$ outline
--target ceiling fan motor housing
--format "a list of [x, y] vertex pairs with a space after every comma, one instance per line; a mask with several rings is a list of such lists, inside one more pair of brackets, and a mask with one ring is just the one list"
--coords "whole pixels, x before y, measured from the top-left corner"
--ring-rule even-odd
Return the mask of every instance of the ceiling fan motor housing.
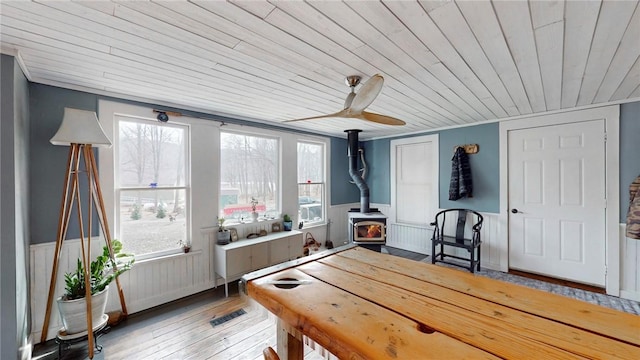
[[361, 77], [357, 75], [350, 75], [352, 76], [347, 76], [345, 79], [345, 84], [346, 82], [347, 86], [351, 87], [352, 89], [360, 83], [361, 79]]

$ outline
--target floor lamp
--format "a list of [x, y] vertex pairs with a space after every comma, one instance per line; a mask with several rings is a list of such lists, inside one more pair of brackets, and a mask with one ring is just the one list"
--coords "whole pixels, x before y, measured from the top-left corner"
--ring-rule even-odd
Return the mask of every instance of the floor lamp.
[[[57, 132], [50, 141], [54, 145], [70, 146], [64, 183], [63, 195], [60, 209], [54, 258], [42, 335], [41, 342], [46, 341], [55, 289], [59, 259], [63, 241], [66, 237], [72, 210], [75, 206], [78, 220], [84, 269], [88, 345], [89, 349], [89, 358], [93, 358], [94, 344], [91, 308], [91, 288], [90, 283], [91, 244], [93, 211], [94, 207], [97, 213], [97, 217], [107, 245], [113, 260], [113, 249], [94, 155], [93, 146], [111, 147], [111, 143], [105, 134], [94, 112], [69, 108], [65, 108], [62, 123]], [[126, 317], [127, 313], [123, 292], [117, 277], [116, 280], [117, 288], [123, 313]], [[80, 183], [81, 177], [87, 178], [88, 195], [81, 198]]]

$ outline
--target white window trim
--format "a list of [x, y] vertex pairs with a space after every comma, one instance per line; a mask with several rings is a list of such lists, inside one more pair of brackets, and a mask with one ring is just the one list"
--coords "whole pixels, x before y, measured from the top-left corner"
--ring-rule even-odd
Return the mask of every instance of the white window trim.
[[[185, 173], [184, 186], [172, 187], [162, 186], [155, 189], [160, 190], [184, 189], [185, 193], [185, 204], [187, 216], [185, 233], [186, 237], [186, 243], [192, 244], [191, 217], [191, 161], [190, 157], [191, 139], [190, 140], [191, 127], [188, 123], [173, 122], [162, 126], [185, 129]], [[115, 171], [115, 164], [119, 164], [119, 135], [119, 127], [120, 121], [125, 121], [136, 122], [142, 124], [156, 125], [157, 120], [121, 114], [114, 114], [113, 120], [114, 136], [112, 139], [112, 151], [114, 159], [114, 169]], [[113, 171], [114, 181], [114, 208], [115, 210], [113, 226], [115, 238], [121, 238], [119, 222], [121, 222], [118, 199], [121, 195], [121, 191], [140, 190], [146, 191], [150, 188], [139, 186], [120, 186], [119, 172]], [[169, 249], [143, 254], [136, 254], [136, 260], [146, 260], [181, 253], [182, 249], [177, 245], [175, 249]]]
[[[325, 144], [325, 200], [327, 213], [324, 219], [329, 220], [331, 194], [330, 171], [331, 138], [327, 136], [297, 133], [283, 129], [267, 129], [256, 126], [232, 124], [183, 116], [175, 119], [171, 117], [170, 121], [177, 121], [192, 125], [190, 157], [191, 163], [199, 165], [191, 168], [191, 232], [192, 250], [190, 254], [196, 253], [200, 249], [207, 249], [200, 234], [205, 230], [217, 226], [218, 205], [220, 182], [219, 170], [220, 148], [220, 130], [267, 136], [280, 139], [280, 206], [282, 213], [297, 214], [298, 206], [297, 192], [284, 189], [297, 189], [297, 141], [320, 142]], [[114, 139], [113, 116], [120, 114], [128, 116], [155, 119], [157, 114], [153, 113], [154, 108], [101, 99], [98, 106], [98, 115], [106, 134], [110, 139]], [[106, 209], [114, 209], [114, 163], [113, 148], [99, 148], [99, 171]], [[111, 233], [114, 234], [114, 211], [108, 211], [107, 218]]]
[[[324, 189], [322, 201], [323, 205], [323, 220], [319, 221], [305, 223], [305, 228], [319, 226], [327, 224], [329, 222], [328, 215], [329, 217], [330, 198], [330, 185], [328, 180], [330, 177], [330, 138], [319, 138], [307, 136], [299, 136], [296, 140], [296, 167], [295, 171], [296, 177], [296, 185], [300, 184], [297, 180], [297, 144], [299, 143], [322, 144], [324, 148], [324, 167], [323, 171], [324, 179], [322, 183], [324, 184]], [[296, 206], [298, 206], [298, 200], [296, 199]], [[298, 196], [297, 190], [296, 192], [296, 197]]]
[[[223, 133], [229, 133], [244, 136], [259, 137], [276, 140], [278, 145], [278, 170], [276, 168], [278, 189], [278, 196], [276, 200], [276, 211], [282, 213], [282, 180], [283, 172], [282, 155], [283, 139], [282, 134], [278, 134], [274, 132], [256, 128], [257, 131], [249, 130], [245, 127], [237, 126], [229, 126], [225, 125], [220, 131], [219, 137], [221, 137]], [[224, 226], [233, 226], [240, 225], [243, 224], [239, 222], [233, 223], [226, 222]], [[218, 171], [221, 171], [221, 159], [218, 157], [217, 165]], [[216, 198], [216, 206], [219, 206], [220, 197], [220, 193], [218, 192], [218, 196]], [[221, 179], [219, 179], [217, 186], [220, 192], [221, 188]], [[220, 140], [219, 152], [222, 144]], [[220, 209], [218, 209], [218, 214], [220, 213]]]
[[[117, 157], [115, 153], [116, 146], [99, 148], [98, 156], [99, 160], [99, 173], [105, 208], [111, 210], [107, 212], [107, 220], [112, 238], [117, 238], [119, 234], [116, 219], [116, 188], [117, 180], [115, 172]], [[99, 120], [107, 136], [114, 144], [117, 140], [116, 133], [116, 117], [120, 116], [128, 118], [150, 120], [156, 119], [152, 108], [105, 100], [100, 100], [98, 108]], [[189, 163], [185, 164], [187, 172], [185, 179], [187, 186], [187, 196], [191, 198], [187, 202], [189, 217], [187, 224], [187, 238], [191, 243], [194, 250], [202, 248], [201, 239], [196, 235], [201, 232], [195, 229], [204, 225], [201, 220], [195, 221], [193, 216], [198, 213], [198, 208], [194, 208], [193, 200], [190, 195], [192, 195], [195, 178], [191, 177], [190, 162], [194, 161], [193, 154], [194, 138], [188, 134], [189, 140], [188, 156]], [[146, 260], [154, 259], [169, 255], [183, 253], [176, 243], [176, 249], [157, 252], [144, 256], [137, 257], [137, 259]], [[194, 124], [203, 125], [219, 125], [214, 122], [182, 117], [179, 121], [172, 119], [171, 121], [180, 125], [193, 126]], [[203, 208], [202, 212], [208, 210]], [[212, 143], [209, 138], [208, 143]], [[215, 221], [215, 216], [211, 221]]]

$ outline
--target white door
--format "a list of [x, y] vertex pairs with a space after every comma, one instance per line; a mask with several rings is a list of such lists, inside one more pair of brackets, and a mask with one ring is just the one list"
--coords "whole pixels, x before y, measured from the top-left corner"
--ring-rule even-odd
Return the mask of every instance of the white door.
[[387, 227], [387, 245], [410, 251], [426, 254], [431, 252], [430, 242], [431, 232], [429, 225], [438, 209], [439, 196], [438, 191], [438, 167], [438, 135], [427, 135], [422, 136], [391, 140], [390, 144], [391, 196], [390, 223]]
[[605, 286], [605, 242], [605, 123], [603, 119], [583, 122], [508, 131], [509, 237], [509, 268], [601, 286]]

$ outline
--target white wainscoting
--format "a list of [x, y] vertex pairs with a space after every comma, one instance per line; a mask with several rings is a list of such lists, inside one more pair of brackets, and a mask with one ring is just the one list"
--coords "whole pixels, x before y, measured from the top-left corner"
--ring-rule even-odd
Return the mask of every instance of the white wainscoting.
[[630, 239], [625, 236], [626, 230], [626, 224], [620, 224], [620, 245], [621, 261], [620, 268], [621, 272], [620, 297], [637, 301], [640, 301], [640, 240]]
[[[621, 273], [620, 286], [620, 297], [633, 300], [640, 301], [640, 240], [625, 238], [626, 224], [620, 224], [620, 259], [619, 264]], [[501, 264], [501, 258], [509, 259], [502, 254], [508, 254], [508, 248], [502, 248], [498, 240], [500, 233], [506, 226], [500, 222], [500, 215], [493, 213], [482, 213], [484, 220], [481, 232], [482, 244], [482, 268], [504, 271], [508, 269], [508, 263]], [[432, 228], [400, 224], [389, 222], [388, 229], [387, 245], [420, 253], [430, 256], [431, 250], [430, 240]], [[381, 210], [384, 206], [377, 205]], [[618, 266], [618, 264], [613, 264], [609, 266]]]
[[[388, 219], [387, 228], [387, 245], [389, 246], [416, 252], [427, 255], [431, 255], [431, 241], [432, 229], [428, 226], [420, 226], [394, 223], [392, 219]], [[499, 214], [491, 213], [482, 213], [484, 218], [483, 227], [481, 231], [482, 245], [482, 267], [497, 270], [501, 269], [500, 258], [500, 254], [508, 249], [500, 249], [498, 245], [498, 235], [501, 228]], [[330, 237], [336, 246], [346, 242], [347, 238], [348, 222], [347, 213], [350, 208], [359, 207], [359, 203], [348, 204], [333, 206], [329, 209], [329, 217], [331, 221]], [[376, 208], [385, 215], [391, 214], [391, 208], [389, 204], [372, 203], [371, 207]], [[507, 269], [507, 263], [503, 267]], [[343, 242], [336, 241], [337, 238]]]
[[[428, 255], [431, 255], [431, 244], [432, 228], [429, 226], [423, 226], [400, 224], [389, 221], [388, 228], [387, 245]], [[482, 213], [484, 219], [481, 234], [482, 243], [481, 247], [482, 267], [497, 270], [501, 270], [500, 257], [500, 253], [507, 249], [499, 249], [498, 236], [501, 227], [498, 214], [490, 213]], [[448, 223], [451, 227], [450, 231], [453, 231], [454, 223]], [[469, 229], [472, 224], [468, 224]]]
[[[202, 291], [215, 286], [214, 265], [211, 257], [216, 238], [216, 226], [201, 230], [202, 240], [200, 249], [195, 248], [188, 254], [180, 254], [136, 263], [133, 269], [120, 277], [129, 313], [134, 313]], [[35, 340], [40, 338], [44, 317], [55, 247], [55, 243], [30, 245], [30, 279], [32, 326], [32, 335]], [[625, 238], [625, 224], [620, 224], [620, 237], [621, 257], [620, 262], [621, 275], [620, 297], [640, 301], [640, 241]], [[430, 255], [430, 244], [431, 230], [426, 227], [420, 227], [389, 223], [387, 245]], [[499, 270], [501, 253], [508, 249], [500, 249], [497, 240], [502, 227], [497, 214], [483, 213], [484, 221], [482, 232], [482, 267]], [[79, 240], [65, 240], [59, 261], [58, 278], [55, 293], [56, 298], [63, 293], [64, 283], [63, 274], [76, 267], [76, 259], [80, 257], [81, 251]], [[337, 247], [347, 240], [347, 211], [359, 204], [346, 204], [330, 207], [328, 215], [332, 222], [329, 237]], [[51, 310], [48, 339], [52, 339], [61, 326], [55, 301]], [[114, 282], [109, 291], [108, 311], [118, 310], [120, 306]], [[325, 227], [321, 226], [308, 229], [318, 241], [324, 242]], [[252, 232], [271, 225], [266, 223], [257, 225], [245, 224], [240, 233]], [[101, 238], [92, 239], [93, 253], [99, 252], [104, 243]], [[388, 205], [374, 205], [384, 213], [388, 213]]]
[[359, 207], [359, 203], [348, 203], [350, 204], [333, 205], [328, 210], [328, 217], [331, 221], [329, 239], [333, 241], [334, 246], [340, 246], [346, 244], [348, 241], [348, 211], [352, 208]]
[[[129, 314], [137, 312], [181, 298], [214, 287], [212, 256], [210, 256], [215, 239], [215, 228], [202, 230], [202, 247], [186, 254], [182, 253], [150, 260], [136, 262], [133, 268], [119, 277]], [[32, 326], [32, 335], [34, 339], [40, 339], [44, 320], [49, 286], [55, 249], [55, 242], [30, 245], [30, 279]], [[59, 297], [64, 291], [64, 273], [75, 269], [77, 259], [81, 256], [81, 245], [78, 239], [64, 241], [60, 257], [55, 292], [55, 298]], [[57, 306], [54, 299], [51, 309], [51, 316], [47, 339], [53, 339], [61, 326]], [[107, 311], [120, 310], [120, 303], [114, 281], [110, 286]], [[105, 240], [96, 237], [92, 242], [92, 254], [98, 254], [101, 250]]]
[[387, 224], [387, 244], [388, 246], [415, 252], [427, 255], [431, 254], [431, 242], [430, 242], [432, 230], [429, 227], [392, 223]]

